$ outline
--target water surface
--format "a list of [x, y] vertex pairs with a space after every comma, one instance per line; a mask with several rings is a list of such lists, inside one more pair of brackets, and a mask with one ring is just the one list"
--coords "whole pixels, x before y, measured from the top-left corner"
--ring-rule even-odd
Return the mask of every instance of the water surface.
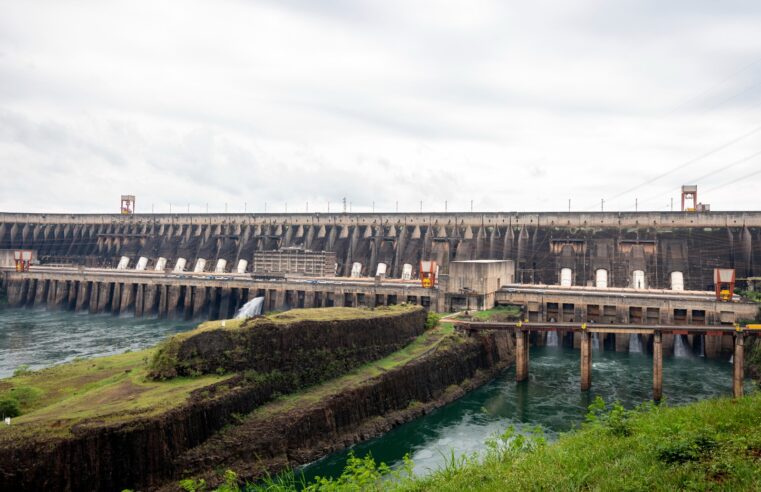
[[87, 358], [143, 349], [154, 345], [170, 335], [193, 328], [198, 322], [135, 317], [131, 315], [117, 316], [110, 314], [91, 314], [41, 308], [0, 308], [0, 378], [11, 376], [14, 370], [25, 363], [33, 370], [70, 361], [78, 357]]
[[[508, 369], [492, 382], [456, 401], [428, 415], [396, 428], [380, 437], [354, 446], [351, 450], [360, 457], [370, 452], [375, 459], [397, 467], [407, 452], [414, 462], [416, 474], [425, 474], [440, 467], [453, 449], [456, 455], [467, 454], [483, 449], [488, 437], [513, 425], [520, 431], [527, 432], [539, 425], [549, 439], [553, 439], [561, 432], [570, 430], [582, 422], [590, 404], [598, 394], [607, 401], [619, 401], [630, 409], [652, 398], [652, 357], [647, 354], [593, 350], [592, 389], [588, 392], [580, 392], [579, 351], [570, 348], [544, 347], [530, 349], [529, 381], [516, 383], [514, 369]], [[690, 355], [685, 357], [664, 357], [664, 397], [668, 405], [676, 405], [719, 396], [730, 396], [732, 391], [732, 365], [724, 360], [712, 360]], [[308, 481], [316, 476], [338, 476], [344, 467], [348, 450], [325, 457], [303, 468], [302, 472]], [[750, 390], [753, 385], [749, 382], [745, 390]]]

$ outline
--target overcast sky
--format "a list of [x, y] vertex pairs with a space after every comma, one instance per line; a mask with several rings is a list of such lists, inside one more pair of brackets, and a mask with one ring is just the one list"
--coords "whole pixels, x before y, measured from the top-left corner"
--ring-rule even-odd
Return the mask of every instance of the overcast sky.
[[535, 211], [568, 210], [599, 210], [603, 198], [606, 210], [633, 210], [637, 198], [640, 209], [669, 210], [671, 196], [678, 209], [680, 184], [699, 184], [700, 198], [715, 210], [761, 209], [761, 1], [712, 1], [430, 1], [392, 0], [188, 1], [0, 1], [0, 211], [118, 212], [120, 194], [136, 194], [138, 212], [192, 211], [233, 212], [251, 211], [291, 212], [336, 210], [345, 196], [354, 210], [403, 211], [438, 211], [468, 210], [472, 199], [476, 211]]

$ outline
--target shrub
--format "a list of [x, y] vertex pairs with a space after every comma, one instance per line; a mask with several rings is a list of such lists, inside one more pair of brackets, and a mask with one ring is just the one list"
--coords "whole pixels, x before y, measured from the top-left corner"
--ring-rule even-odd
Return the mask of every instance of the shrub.
[[12, 417], [16, 417], [21, 414], [19, 401], [14, 398], [10, 397], [5, 397], [0, 400], [0, 418]]
[[441, 318], [441, 315], [437, 313], [431, 312], [430, 311], [427, 315], [425, 326], [426, 330], [428, 330], [436, 326]]
[[29, 368], [29, 364], [23, 364], [19, 366], [14, 370], [13, 375], [15, 377], [23, 376], [31, 373], [32, 372]]
[[18, 386], [11, 389], [12, 394], [11, 398], [15, 399], [22, 407], [27, 407], [34, 403], [38, 399], [42, 393], [40, 389], [28, 386]]
[[690, 461], [696, 461], [711, 453], [717, 445], [715, 438], [703, 432], [695, 434], [690, 434], [670, 441], [657, 447], [657, 456], [660, 461], [671, 464], [674, 463], [684, 463]]

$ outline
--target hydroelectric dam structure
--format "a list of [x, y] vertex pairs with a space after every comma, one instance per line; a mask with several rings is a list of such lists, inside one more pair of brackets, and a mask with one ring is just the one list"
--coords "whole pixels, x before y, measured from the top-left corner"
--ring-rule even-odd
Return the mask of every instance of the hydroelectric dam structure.
[[402, 279], [405, 264], [412, 267], [411, 276], [415, 278], [420, 260], [435, 260], [444, 273], [452, 260], [513, 260], [516, 283], [587, 285], [602, 282], [611, 287], [676, 288], [687, 290], [712, 290], [714, 267], [735, 268], [740, 279], [761, 273], [761, 212], [665, 212], [535, 213], [501, 212], [497, 213], [454, 213], [214, 214], [48, 214], [0, 213], [0, 249], [34, 249], [41, 263], [115, 268], [126, 257], [128, 267], [155, 270], [250, 272], [257, 253], [285, 248], [335, 252], [337, 277], [349, 277], [359, 263], [361, 276], [374, 277], [380, 264], [385, 264], [384, 277]]
[[[735, 331], [758, 316], [758, 306], [730, 294], [729, 302], [721, 302], [714, 294], [716, 268], [735, 270], [739, 286], [750, 287], [761, 272], [761, 212], [657, 212], [537, 213], [472, 213], [198, 214], [50, 214], [0, 213], [0, 291], [10, 306], [45, 306], [80, 311], [204, 319], [230, 318], [248, 300], [262, 296], [265, 310], [338, 306], [375, 306], [410, 303], [441, 312], [487, 309], [497, 305], [519, 305], [525, 327], [508, 326], [526, 351], [529, 343], [546, 345], [549, 333], [568, 345], [589, 353], [590, 333], [598, 333], [601, 344], [617, 351], [651, 351], [657, 358], [681, 345], [710, 357], [741, 355], [742, 338]], [[28, 268], [17, 268], [12, 255], [24, 251], [33, 258]], [[435, 273], [436, 282], [425, 284], [424, 274]], [[435, 272], [420, 272], [424, 264], [435, 265]], [[527, 373], [527, 362], [520, 361], [521, 373]]]

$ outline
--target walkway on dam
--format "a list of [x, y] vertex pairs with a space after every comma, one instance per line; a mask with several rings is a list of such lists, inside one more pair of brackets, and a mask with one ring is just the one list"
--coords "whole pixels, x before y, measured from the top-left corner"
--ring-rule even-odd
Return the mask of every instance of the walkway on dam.
[[512, 322], [476, 321], [449, 319], [458, 329], [469, 331], [492, 330], [501, 330], [516, 333], [516, 381], [523, 381], [528, 378], [529, 366], [529, 332], [534, 331], [568, 331], [581, 334], [580, 348], [581, 358], [581, 391], [590, 390], [592, 361], [591, 333], [606, 333], [653, 336], [653, 400], [660, 401], [662, 397], [663, 375], [663, 349], [662, 338], [663, 334], [680, 335], [695, 334], [699, 335], [716, 336], [731, 334], [734, 339], [733, 366], [733, 394], [735, 398], [743, 396], [744, 362], [744, 336], [761, 336], [761, 324], [736, 325], [664, 325], [581, 323], [549, 323], [516, 321]]

